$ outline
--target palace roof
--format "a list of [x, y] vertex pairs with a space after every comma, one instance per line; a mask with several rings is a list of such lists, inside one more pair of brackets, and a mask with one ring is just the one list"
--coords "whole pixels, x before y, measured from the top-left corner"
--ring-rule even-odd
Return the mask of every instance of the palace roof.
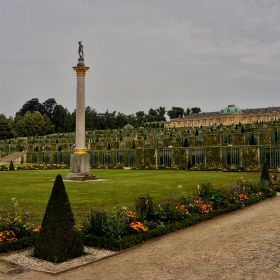
[[228, 105], [228, 106], [220, 111], [195, 113], [182, 117], [184, 118], [177, 118], [172, 120], [174, 120], [179, 119], [177, 120], [186, 119], [192, 119], [211, 118], [215, 118], [226, 115], [240, 115], [261, 114], [270, 114], [280, 112], [280, 107], [269, 107], [263, 108], [247, 109], [241, 109], [238, 107], [234, 105]]

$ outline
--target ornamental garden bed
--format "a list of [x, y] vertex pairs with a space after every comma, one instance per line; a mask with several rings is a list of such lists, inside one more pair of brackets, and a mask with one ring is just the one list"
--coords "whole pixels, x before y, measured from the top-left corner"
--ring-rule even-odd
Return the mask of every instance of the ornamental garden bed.
[[101, 212], [93, 209], [81, 229], [83, 236], [85, 245], [105, 248], [117, 251], [132, 247], [154, 238], [159, 237], [186, 227], [191, 226], [196, 224], [253, 204], [275, 196], [276, 192], [268, 184], [260, 182], [254, 183], [243, 180], [239, 180], [233, 184], [225, 184], [216, 189], [210, 184], [199, 184], [196, 194], [183, 193], [181, 185], [177, 187], [182, 191], [175, 196], [171, 196], [157, 203], [148, 195], [141, 196], [135, 199], [134, 209], [131, 211], [124, 207], [120, 210], [108, 211]]
[[[233, 183], [226, 183], [222, 184], [218, 187], [214, 187], [211, 183], [206, 183], [197, 185], [197, 190], [193, 192], [186, 190], [180, 185], [173, 194], [158, 201], [147, 195], [143, 195], [136, 198], [133, 205], [130, 209], [124, 206], [119, 209], [113, 209], [110, 211], [100, 211], [93, 208], [90, 213], [81, 213], [75, 217], [77, 222], [76, 228], [82, 236], [84, 245], [105, 248], [118, 251], [135, 246], [149, 240], [196, 224], [264, 200], [275, 196], [276, 192], [272, 184], [265, 181], [252, 182], [252, 181], [240, 178]], [[29, 247], [33, 247], [40, 232], [41, 228], [32, 226], [29, 222], [29, 217], [23, 212], [16, 199], [13, 199], [13, 207], [10, 212], [4, 211], [0, 211], [0, 252], [5, 252], [23, 249]]]

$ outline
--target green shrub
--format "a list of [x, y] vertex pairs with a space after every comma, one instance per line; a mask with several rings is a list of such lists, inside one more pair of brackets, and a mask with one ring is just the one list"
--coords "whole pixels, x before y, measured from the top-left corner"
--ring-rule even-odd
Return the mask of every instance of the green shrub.
[[153, 205], [152, 198], [148, 195], [144, 195], [146, 196], [139, 196], [139, 197], [135, 199], [135, 207], [136, 215], [139, 221], [142, 222], [146, 219], [150, 218], [152, 214], [152, 203]]
[[15, 170], [14, 165], [12, 159], [9, 166], [9, 170], [12, 171], [14, 171]]
[[0, 171], [7, 171], [9, 169], [4, 165], [0, 165]]
[[268, 166], [266, 162], [264, 162], [261, 174], [261, 181], [266, 182], [264, 181], [269, 182], [270, 182], [270, 179], [269, 170]]
[[23, 211], [18, 202], [16, 198], [12, 198], [13, 203], [13, 207], [12, 208], [2, 209], [0, 211], [0, 232], [7, 231], [12, 231], [15, 235], [16, 238], [19, 239], [23, 237], [29, 237], [31, 233], [33, 228], [32, 227], [29, 223], [29, 216], [25, 213]]
[[1, 242], [0, 245], [0, 252], [7, 252], [11, 251], [20, 250], [27, 248], [33, 245], [34, 245], [35, 242], [37, 237], [36, 235], [31, 235], [27, 237], [23, 237], [17, 240], [9, 242]]
[[126, 227], [127, 229], [127, 224], [128, 220], [124, 218], [121, 217], [121, 213], [118, 213], [113, 211], [111, 212], [92, 210], [89, 217], [89, 223], [85, 225], [83, 230], [85, 235], [90, 234], [92, 234], [99, 237], [112, 238], [118, 238], [127, 234]]
[[84, 251], [82, 237], [74, 227], [75, 226], [75, 222], [66, 190], [61, 175], [57, 175], [42, 223], [42, 227], [35, 245], [34, 252], [34, 256], [45, 260], [58, 263], [83, 255]]

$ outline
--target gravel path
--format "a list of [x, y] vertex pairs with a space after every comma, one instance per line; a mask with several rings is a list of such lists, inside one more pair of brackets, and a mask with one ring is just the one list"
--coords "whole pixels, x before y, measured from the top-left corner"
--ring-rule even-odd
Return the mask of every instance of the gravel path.
[[134, 248], [100, 261], [53, 276], [49, 274], [35, 271], [25, 268], [21, 274], [11, 275], [0, 273], [0, 279], [19, 279], [28, 280], [32, 279], [77, 280], [114, 280], [143, 279], [147, 280], [154, 279], [167, 279], [171, 280], [184, 279], [197, 280], [222, 279], [255, 279], [280, 279], [280, 196], [273, 198], [249, 207], [177, 232]]

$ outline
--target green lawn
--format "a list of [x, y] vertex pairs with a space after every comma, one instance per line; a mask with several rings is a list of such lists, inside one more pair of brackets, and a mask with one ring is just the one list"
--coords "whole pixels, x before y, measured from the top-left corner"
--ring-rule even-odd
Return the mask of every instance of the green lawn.
[[[88, 214], [91, 209], [106, 210], [110, 210], [114, 207], [118, 208], [125, 206], [131, 209], [135, 198], [141, 195], [148, 194], [156, 200], [160, 201], [161, 199], [178, 192], [178, 185], [184, 186], [180, 191], [188, 192], [197, 189], [198, 183], [206, 183], [210, 182], [215, 186], [219, 186], [220, 183], [233, 182], [238, 178], [250, 179], [256, 182], [260, 177], [260, 173], [208, 172], [198, 171], [192, 172], [188, 171], [156, 170], [108, 170], [100, 169], [91, 171], [98, 179], [106, 179], [105, 181], [87, 182], [64, 182], [65, 184], [72, 208], [73, 212], [83, 212]], [[30, 216], [31, 222], [35, 225], [41, 224], [44, 213], [54, 182], [56, 175], [61, 174], [64, 178], [69, 172], [69, 170], [23, 170], [19, 171], [0, 171], [0, 210], [8, 206], [12, 206], [12, 198], [15, 197], [24, 211]]]

